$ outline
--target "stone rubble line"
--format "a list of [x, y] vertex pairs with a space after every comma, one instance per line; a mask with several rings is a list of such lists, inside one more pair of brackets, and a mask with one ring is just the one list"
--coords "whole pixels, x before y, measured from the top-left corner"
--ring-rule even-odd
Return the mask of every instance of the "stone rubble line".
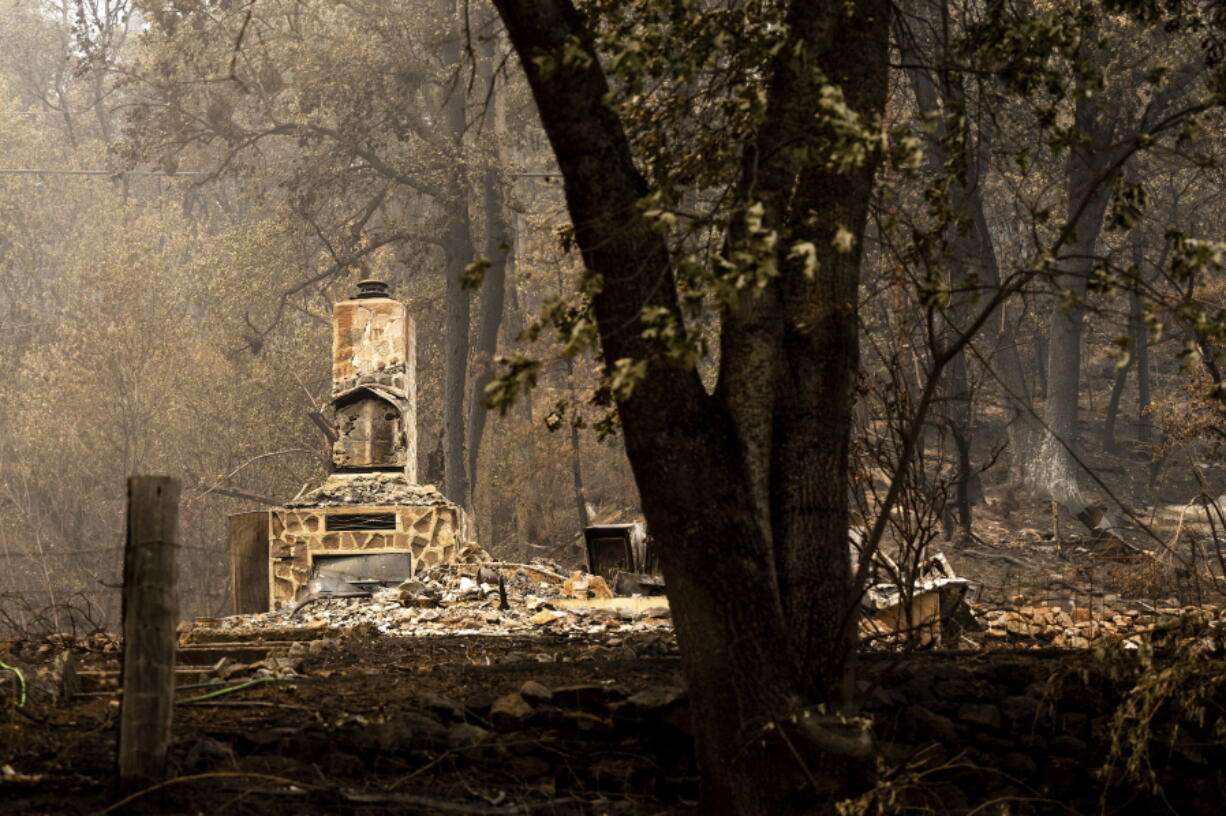
[[1145, 639], [1156, 639], [1168, 634], [1177, 636], [1200, 628], [1206, 635], [1212, 631], [1220, 641], [1226, 634], [1226, 608], [1208, 603], [1201, 605], [1151, 607], [1147, 609], [1128, 607], [1121, 611], [1108, 609], [1098, 612], [1085, 607], [1064, 608], [1052, 606], [1023, 606], [1013, 609], [992, 609], [974, 608], [978, 619], [986, 626], [986, 630], [966, 636], [984, 646], [1000, 645], [1065, 648], [1086, 648], [1103, 641], [1122, 640], [1125, 648], [1139, 648]]

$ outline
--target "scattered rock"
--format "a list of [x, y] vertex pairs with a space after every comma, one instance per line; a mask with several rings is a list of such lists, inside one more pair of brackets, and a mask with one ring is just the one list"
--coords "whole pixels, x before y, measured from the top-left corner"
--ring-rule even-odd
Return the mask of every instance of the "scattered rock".
[[233, 751], [229, 746], [209, 737], [205, 736], [197, 740], [188, 752], [185, 761], [185, 768], [190, 772], [194, 773], [207, 772], [224, 765], [233, 764], [235, 759]]
[[994, 729], [1000, 728], [1002, 723], [1001, 710], [994, 705], [981, 703], [967, 703], [960, 706], [957, 712], [957, 720], [972, 726]]
[[654, 712], [666, 709], [683, 700], [685, 696], [684, 690], [675, 686], [655, 685], [642, 690], [632, 695], [625, 700], [625, 705], [638, 712], [643, 713]]
[[[434, 752], [447, 749], [449, 742], [449, 730], [438, 721], [424, 714], [406, 712], [375, 727], [370, 734], [375, 745], [382, 751], [408, 754], [421, 751]], [[363, 753], [364, 727], [346, 734], [347, 740], [341, 740], [338, 734], [338, 743], [346, 744], [356, 753]]]
[[536, 711], [524, 698], [520, 693], [510, 693], [496, 699], [491, 706], [489, 719], [496, 730], [504, 732], [521, 728]]
[[519, 692], [522, 697], [531, 703], [546, 703], [551, 701], [552, 697], [552, 692], [544, 685], [534, 680], [528, 680], [523, 683]]
[[954, 724], [949, 718], [934, 712], [922, 705], [910, 705], [903, 713], [904, 722], [917, 740], [921, 742], [935, 740], [942, 742], [953, 743], [958, 739]]
[[1039, 702], [1031, 697], [1021, 696], [1007, 696], [1001, 701], [1000, 710], [1004, 717], [1010, 720], [1029, 720], [1035, 717], [1039, 709]]
[[1053, 737], [1050, 741], [1050, 750], [1054, 754], [1076, 757], [1082, 755], [1088, 748], [1087, 744], [1082, 740], [1067, 734], [1063, 734]]
[[974, 687], [964, 679], [950, 679], [937, 682], [933, 687], [933, 693], [938, 699], [958, 701], [972, 699], [976, 696]]
[[463, 715], [463, 709], [456, 703], [448, 698], [435, 694], [428, 694], [425, 699], [425, 706], [430, 712], [441, 719], [461, 719]]
[[490, 737], [490, 732], [485, 729], [473, 724], [460, 722], [453, 724], [447, 731], [447, 740], [451, 749], [456, 751], [467, 760], [476, 762], [486, 759], [489, 753], [488, 744]]
[[542, 610], [528, 619], [529, 623], [538, 626], [542, 626], [551, 624], [560, 619], [567, 616], [563, 613], [550, 610]]
[[563, 584], [563, 593], [567, 598], [590, 599], [610, 599], [615, 596], [603, 577], [575, 571]]
[[619, 686], [588, 684], [573, 684], [552, 689], [551, 700], [554, 705], [564, 709], [589, 711], [602, 707], [611, 700], [624, 699], [627, 695], [626, 690]]

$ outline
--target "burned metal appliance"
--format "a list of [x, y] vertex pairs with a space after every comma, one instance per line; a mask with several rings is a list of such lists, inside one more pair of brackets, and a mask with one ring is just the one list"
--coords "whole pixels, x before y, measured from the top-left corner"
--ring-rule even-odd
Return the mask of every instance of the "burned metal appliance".
[[588, 573], [604, 577], [618, 594], [662, 594], [664, 585], [659, 575], [658, 559], [654, 545], [646, 535], [641, 523], [591, 525], [584, 530]]
[[[386, 283], [365, 279], [354, 297], [335, 304], [333, 315], [333, 381], [329, 411], [335, 432], [332, 448], [333, 472], [315, 490], [305, 491], [278, 509], [235, 517], [231, 522], [231, 551], [237, 612], [277, 609], [304, 599], [313, 585], [337, 587], [339, 581], [358, 588], [402, 582], [422, 567], [453, 562], [467, 536], [464, 511], [431, 486], [417, 484], [415, 325], [404, 304], [389, 297]], [[254, 565], [263, 541], [262, 570]], [[267, 589], [262, 595], [254, 585], [262, 579]]]

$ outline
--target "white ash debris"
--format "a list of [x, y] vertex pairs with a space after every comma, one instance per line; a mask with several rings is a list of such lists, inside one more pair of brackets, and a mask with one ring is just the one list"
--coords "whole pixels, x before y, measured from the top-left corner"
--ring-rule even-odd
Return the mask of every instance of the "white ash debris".
[[434, 485], [421, 485], [411, 482], [402, 472], [339, 473], [331, 473], [320, 487], [300, 495], [285, 504], [289, 508], [301, 508], [356, 505], [389, 505], [430, 506], [450, 504], [449, 500], [439, 492]]
[[[264, 630], [289, 627], [319, 627], [341, 629], [370, 626], [382, 634], [404, 636], [439, 634], [519, 634], [544, 631], [593, 634], [671, 630], [671, 614], [662, 598], [595, 599], [586, 607], [584, 598], [565, 597], [568, 583], [555, 563], [511, 564], [490, 563], [481, 565], [445, 565], [424, 569], [400, 585], [375, 591], [372, 595], [359, 597], [318, 597], [291, 610], [228, 617], [217, 622], [217, 631], [233, 630], [248, 635]], [[588, 586], [588, 582], [570, 580], [570, 585]]]
[[443, 565], [421, 570], [412, 578], [397, 587], [375, 593], [376, 600], [395, 600], [406, 606], [429, 607], [460, 602], [476, 602], [499, 598], [498, 584], [501, 578], [509, 600], [515, 598], [528, 602], [533, 599], [546, 599], [562, 597], [562, 581], [557, 564], [540, 563], [532, 565], [509, 565], [503, 571], [484, 565], [470, 565], [466, 568]]

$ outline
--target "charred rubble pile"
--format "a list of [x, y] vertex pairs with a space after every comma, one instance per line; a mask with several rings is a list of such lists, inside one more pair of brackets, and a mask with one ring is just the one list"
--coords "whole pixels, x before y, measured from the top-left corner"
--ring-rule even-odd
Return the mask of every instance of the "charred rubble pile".
[[342, 629], [363, 626], [385, 635], [413, 636], [437, 634], [516, 634], [539, 631], [599, 633], [671, 628], [671, 618], [666, 599], [658, 596], [614, 596], [604, 578], [576, 571], [566, 578], [557, 564], [507, 564], [489, 562], [482, 564], [441, 565], [422, 569], [405, 582], [357, 594], [316, 592], [294, 606], [272, 612], [233, 616], [196, 625], [187, 635], [188, 639], [254, 637], [275, 629], [309, 626]]

